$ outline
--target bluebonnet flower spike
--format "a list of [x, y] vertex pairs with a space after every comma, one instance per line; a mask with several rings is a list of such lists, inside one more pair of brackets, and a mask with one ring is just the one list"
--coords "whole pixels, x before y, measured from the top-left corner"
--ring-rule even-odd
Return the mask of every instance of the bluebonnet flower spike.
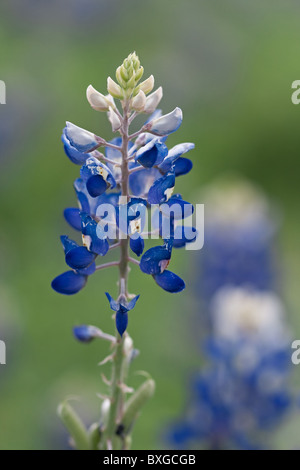
[[[140, 396], [149, 397], [154, 391], [153, 380], [147, 379], [147, 387], [143, 385], [125, 404], [125, 393], [128, 388], [123, 381], [132, 358], [132, 341], [127, 332], [128, 314], [135, 306], [140, 295], [134, 296], [129, 291], [129, 263], [139, 265], [142, 272], [152, 276], [159, 287], [170, 293], [181, 292], [185, 286], [184, 281], [177, 275], [167, 269], [170, 262], [173, 247], [182, 247], [191, 240], [177, 225], [194, 210], [178, 193], [172, 197], [177, 176], [188, 173], [192, 166], [191, 161], [181, 156], [194, 147], [191, 143], [180, 144], [168, 150], [167, 136], [176, 131], [182, 122], [182, 110], [177, 107], [171, 113], [163, 115], [161, 110], [157, 109], [163, 94], [161, 87], [154, 91], [154, 79], [153, 74], [142, 80], [144, 70], [137, 55], [133, 51], [116, 70], [115, 79], [107, 78], [107, 94], [99, 92], [90, 84], [86, 91], [87, 101], [94, 110], [106, 113], [113, 132], [117, 132], [119, 136], [109, 141], [68, 121], [63, 131], [62, 140], [65, 152], [70, 161], [81, 166], [80, 177], [75, 180], [74, 185], [78, 206], [67, 207], [64, 211], [64, 217], [69, 227], [82, 234], [82, 246], [65, 235], [61, 237], [66, 263], [71, 269], [57, 276], [52, 282], [52, 288], [58, 293], [69, 295], [79, 292], [86, 284], [89, 277], [97, 271], [100, 277], [104, 269], [115, 267], [119, 273], [118, 292], [116, 300], [106, 293], [110, 307], [115, 313], [116, 334], [114, 338], [105, 334], [95, 326], [79, 325], [74, 328], [74, 337], [87, 344], [95, 338], [107, 339], [113, 344], [113, 352], [102, 363], [112, 361], [112, 382], [104, 381], [109, 388], [109, 397], [106, 401], [105, 412], [101, 419], [101, 435], [96, 433], [95, 447], [108, 450], [114, 447], [122, 448], [132, 428], [132, 424], [145, 400]], [[164, 240], [162, 245], [145, 250], [146, 237], [154, 232]], [[135, 117], [142, 114], [150, 115], [140, 129], [132, 133], [128, 130]], [[147, 211], [152, 204], [157, 205], [156, 212], [159, 216], [157, 227], [148, 228], [149, 217]], [[76, 419], [68, 428], [75, 443], [78, 432]], [[83, 426], [79, 427], [86, 448], [90, 441]], [[116, 434], [116, 422], [124, 424], [122, 436]], [[112, 256], [108, 262], [100, 262], [110, 252]], [[178, 215], [171, 211], [174, 203], [179, 209]], [[170, 224], [169, 233], [164, 233], [164, 224]], [[100, 146], [105, 148], [103, 154], [97, 150]], [[99, 309], [104, 315], [103, 308], [100, 304]], [[174, 239], [180, 234], [181, 241]], [[102, 276], [101, 284], [107, 280]], [[140, 262], [134, 257], [141, 257]]]

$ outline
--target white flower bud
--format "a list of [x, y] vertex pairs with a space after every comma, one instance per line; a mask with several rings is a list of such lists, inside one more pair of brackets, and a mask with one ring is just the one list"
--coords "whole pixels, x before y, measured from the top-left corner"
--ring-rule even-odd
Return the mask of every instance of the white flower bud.
[[108, 77], [107, 82], [107, 89], [110, 95], [118, 99], [123, 99], [123, 95], [121, 87], [113, 80], [112, 81], [111, 77]]
[[105, 97], [108, 102], [108, 105], [112, 107], [113, 108], [115, 108], [115, 104], [114, 99], [110, 94], [107, 94]]
[[153, 113], [161, 100], [163, 95], [163, 91], [162, 87], [159, 87], [156, 91], [150, 94], [146, 99], [146, 103], [144, 108], [144, 112], [149, 114]]
[[147, 130], [152, 133], [159, 136], [167, 135], [176, 131], [180, 127], [183, 117], [181, 108], [176, 107], [173, 111], [166, 115], [164, 115], [150, 122], [148, 126], [149, 126]]
[[87, 99], [92, 108], [98, 111], [108, 111], [109, 107], [109, 105], [108, 101], [104, 95], [103, 95], [95, 89], [94, 89], [92, 85], [89, 85], [86, 92]]
[[108, 118], [112, 126], [112, 131], [115, 132], [120, 129], [121, 125], [121, 122], [118, 116], [115, 111], [111, 108], [110, 108], [108, 112]]
[[144, 109], [146, 102], [146, 96], [145, 94], [141, 89], [138, 94], [131, 100], [131, 108], [136, 111], [138, 112], [142, 112]]
[[149, 78], [144, 81], [138, 86], [138, 90], [142, 90], [145, 94], [147, 94], [151, 92], [154, 86], [154, 78], [152, 74]]

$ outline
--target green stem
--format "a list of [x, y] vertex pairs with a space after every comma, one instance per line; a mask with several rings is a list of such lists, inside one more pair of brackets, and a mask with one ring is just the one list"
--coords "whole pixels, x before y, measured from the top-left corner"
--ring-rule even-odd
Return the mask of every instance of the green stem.
[[124, 352], [123, 354], [124, 337], [121, 339], [117, 333], [118, 337], [114, 358], [112, 371], [111, 386], [111, 402], [109, 416], [107, 426], [105, 431], [106, 445], [109, 449], [109, 447], [115, 448], [118, 442], [118, 438], [116, 434], [117, 426], [121, 418], [122, 409], [121, 409], [123, 398], [123, 392], [121, 386], [123, 382], [123, 372]]
[[[124, 383], [128, 360], [124, 351], [124, 335], [122, 339], [117, 331], [116, 333], [116, 346], [114, 354], [111, 383], [111, 393], [110, 397], [111, 403], [108, 421], [105, 433], [105, 446], [112, 449], [121, 448], [122, 442], [120, 438], [116, 435], [117, 426], [121, 422], [124, 408], [124, 402], [125, 396], [122, 386]], [[121, 171], [122, 169], [121, 190], [121, 196], [128, 198], [129, 194], [128, 181], [129, 177], [128, 164], [128, 130], [129, 126], [128, 117], [128, 105], [124, 104], [124, 109], [122, 131], [122, 147], [121, 145], [122, 160]], [[127, 293], [128, 273], [129, 241], [128, 237], [120, 240], [120, 253], [119, 270], [120, 274], [119, 285], [119, 296], [126, 297]]]

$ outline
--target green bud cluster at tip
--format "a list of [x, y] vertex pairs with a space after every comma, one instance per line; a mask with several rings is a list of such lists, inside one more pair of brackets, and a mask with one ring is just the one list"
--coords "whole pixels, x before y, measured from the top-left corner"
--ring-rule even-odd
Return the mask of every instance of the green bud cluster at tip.
[[144, 68], [140, 65], [140, 61], [136, 53], [132, 52], [123, 62], [122, 65], [119, 66], [116, 71], [116, 79], [118, 83], [116, 83], [110, 78], [108, 86], [108, 90], [111, 95], [115, 98], [120, 99], [128, 99], [136, 96], [141, 89], [147, 95], [153, 88], [154, 84], [154, 80], [153, 75], [139, 85], [138, 84], [142, 77], [144, 72]]
[[122, 65], [117, 68], [116, 73], [116, 78], [118, 82], [122, 89], [127, 90], [133, 90], [143, 75], [144, 70], [140, 63], [139, 59], [135, 52], [131, 54], [124, 60]]

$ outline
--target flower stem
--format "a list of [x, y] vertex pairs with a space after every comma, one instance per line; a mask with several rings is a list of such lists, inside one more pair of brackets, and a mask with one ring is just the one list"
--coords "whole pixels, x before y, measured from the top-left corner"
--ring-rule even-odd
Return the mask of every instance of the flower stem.
[[[118, 424], [121, 422], [123, 416], [125, 395], [123, 388], [127, 367], [128, 359], [124, 350], [124, 342], [125, 336], [121, 337], [116, 330], [116, 345], [114, 355], [112, 370], [110, 402], [111, 401], [109, 417], [105, 433], [105, 447], [108, 449], [121, 449], [122, 445], [122, 440], [116, 433]], [[128, 162], [128, 146], [129, 138], [128, 134], [129, 122], [128, 103], [124, 103], [122, 122], [122, 144], [121, 148], [122, 160], [121, 169], [122, 173], [121, 182], [121, 195], [127, 200], [129, 196], [129, 192], [128, 181], [129, 177]], [[128, 273], [129, 243], [128, 235], [126, 238], [120, 240], [120, 253], [119, 270], [120, 274], [119, 285], [119, 297], [126, 297], [127, 293]]]
[[113, 261], [111, 262], [105, 263], [101, 265], [96, 266], [96, 270], [98, 271], [99, 270], [109, 268], [107, 267], [119, 266], [119, 262], [117, 261]]

